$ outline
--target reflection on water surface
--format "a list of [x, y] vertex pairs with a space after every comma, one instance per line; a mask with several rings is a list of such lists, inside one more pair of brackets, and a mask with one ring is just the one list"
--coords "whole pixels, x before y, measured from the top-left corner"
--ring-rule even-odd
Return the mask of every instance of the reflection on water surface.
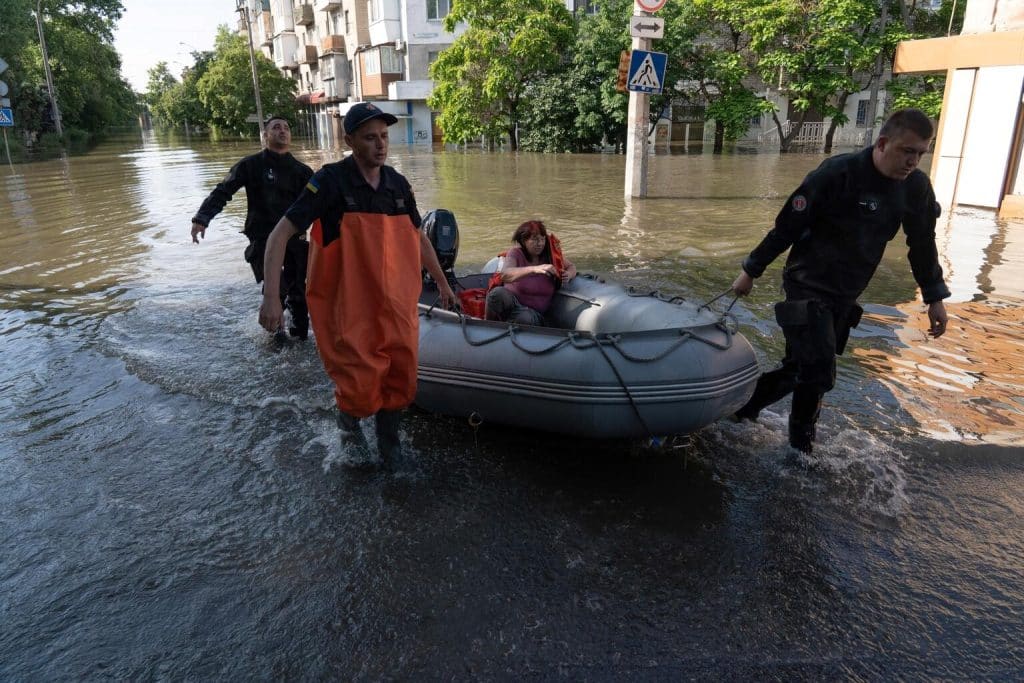
[[[815, 457], [793, 461], [784, 437], [788, 404], [774, 406], [757, 425], [720, 422], [699, 433], [680, 451], [652, 452], [629, 444], [576, 441], [464, 423], [412, 411], [402, 433], [412, 456], [399, 476], [359, 475], [340, 467], [330, 388], [311, 343], [274, 351], [255, 321], [259, 291], [242, 256], [243, 196], [213, 222], [202, 245], [189, 242], [190, 218], [208, 191], [252, 145], [147, 137], [111, 141], [86, 156], [0, 170], [0, 512], [1, 678], [6, 680], [106, 678], [447, 678], [1016, 679], [1024, 669], [1018, 605], [1024, 600], [1021, 434], [1024, 428], [1019, 333], [1024, 305], [1024, 226], [966, 210], [943, 220], [938, 240], [953, 292], [950, 332], [930, 342], [901, 239], [894, 240], [864, 300], [868, 312], [844, 356]], [[703, 302], [730, 286], [742, 258], [765, 233], [785, 196], [821, 158], [819, 154], [653, 156], [649, 199], [623, 201], [621, 156], [427, 153], [396, 146], [393, 163], [411, 178], [422, 210], [443, 206], [456, 213], [462, 234], [459, 270], [475, 270], [506, 245], [515, 226], [526, 218], [543, 218], [580, 268]], [[780, 262], [733, 311], [767, 367], [783, 353], [771, 306], [779, 296]], [[296, 155], [316, 167], [336, 154], [301, 148]]]

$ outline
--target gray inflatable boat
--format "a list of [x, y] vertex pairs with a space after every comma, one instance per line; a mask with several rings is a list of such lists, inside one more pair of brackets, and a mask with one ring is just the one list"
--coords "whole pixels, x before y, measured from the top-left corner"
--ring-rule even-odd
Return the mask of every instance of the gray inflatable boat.
[[[520, 326], [482, 320], [436, 307], [437, 293], [433, 283], [425, 283], [419, 306], [419, 355], [417, 404], [425, 410], [487, 423], [497, 423], [590, 438], [659, 437], [693, 432], [739, 409], [751, 395], [760, 372], [754, 351], [729, 316], [702, 309], [695, 303], [650, 292], [638, 292], [591, 275], [580, 275], [558, 291], [546, 316], [547, 327]], [[488, 273], [455, 278], [455, 289], [486, 287]]]

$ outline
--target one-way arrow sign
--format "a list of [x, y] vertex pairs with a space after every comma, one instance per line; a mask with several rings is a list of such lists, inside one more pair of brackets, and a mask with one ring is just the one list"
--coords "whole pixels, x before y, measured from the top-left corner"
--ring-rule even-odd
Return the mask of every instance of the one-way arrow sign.
[[630, 29], [632, 37], [642, 38], [659, 39], [663, 38], [664, 32], [664, 18], [637, 15], [630, 18]]

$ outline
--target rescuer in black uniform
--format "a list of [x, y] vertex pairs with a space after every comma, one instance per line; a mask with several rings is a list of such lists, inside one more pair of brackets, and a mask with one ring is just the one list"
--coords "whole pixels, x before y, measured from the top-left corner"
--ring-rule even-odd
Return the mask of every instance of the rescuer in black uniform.
[[934, 128], [924, 112], [911, 108], [895, 112], [884, 124], [875, 145], [860, 152], [831, 157], [808, 175], [778, 214], [774, 227], [746, 259], [731, 289], [739, 296], [747, 295], [769, 264], [788, 248], [790, 252], [782, 275], [786, 301], [776, 304], [776, 318], [786, 338], [786, 352], [780, 369], [761, 375], [751, 400], [735, 414], [738, 419], [755, 420], [762, 409], [793, 392], [789, 424], [790, 445], [806, 453], [811, 452], [823, 395], [835, 386], [836, 356], [844, 351], [850, 329], [857, 326], [862, 310], [856, 301], [871, 279], [889, 242], [903, 225], [910, 265], [928, 308], [931, 335], [938, 338], [946, 331], [947, 315], [942, 300], [950, 295], [937, 257], [935, 226], [939, 211], [929, 178], [916, 167], [929, 148]]
[[[227, 176], [215, 187], [192, 219], [191, 233], [193, 242], [198, 243], [210, 222], [241, 187], [245, 187], [248, 206], [243, 232], [250, 241], [244, 255], [253, 271], [257, 284], [264, 281], [263, 263], [267, 238], [277, 223], [298, 196], [313, 174], [313, 170], [290, 155], [291, 132], [287, 120], [272, 116], [265, 123], [266, 147], [258, 153], [243, 158], [233, 166]], [[280, 285], [280, 298], [291, 314], [290, 335], [300, 339], [307, 339], [309, 319], [305, 296], [308, 244], [302, 235], [296, 235], [287, 244]]]

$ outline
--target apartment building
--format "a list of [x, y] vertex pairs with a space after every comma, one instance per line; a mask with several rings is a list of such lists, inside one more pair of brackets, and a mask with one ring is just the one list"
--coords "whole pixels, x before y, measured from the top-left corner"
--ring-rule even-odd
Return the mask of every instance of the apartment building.
[[425, 103], [434, 86], [427, 74], [429, 65], [465, 28], [449, 33], [444, 30], [443, 21], [451, 9], [451, 0], [239, 0], [248, 3], [254, 44], [284, 73], [295, 80], [301, 113], [300, 130], [314, 137], [324, 146], [334, 145], [341, 136], [341, 118], [354, 102], [369, 101], [400, 118], [390, 133], [393, 141], [428, 145], [441, 138], [435, 123], [436, 116]]

